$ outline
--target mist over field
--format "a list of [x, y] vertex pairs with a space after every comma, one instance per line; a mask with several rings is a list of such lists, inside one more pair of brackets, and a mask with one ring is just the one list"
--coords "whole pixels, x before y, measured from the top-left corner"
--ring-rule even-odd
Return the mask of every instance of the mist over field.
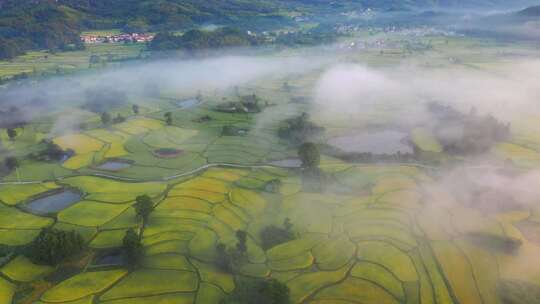
[[[255, 304], [260, 303], [297, 304], [331, 303], [438, 304], [534, 304], [540, 297], [540, 42], [540, 21], [535, 1], [404, 1], [252, 1], [223, 0], [219, 3], [169, 0], [133, 3], [132, 15], [123, 17], [125, 2], [93, 7], [93, 2], [64, 0], [44, 5], [55, 13], [69, 11], [66, 31], [76, 40], [68, 51], [65, 41], [57, 41], [61, 49], [42, 50], [36, 45], [22, 49], [0, 47], [0, 87], [0, 304], [100, 302], [137, 303]], [[152, 40], [113, 42], [113, 37], [131, 32], [152, 33]], [[2, 37], [7, 18], [0, 11], [0, 44], [21, 42]], [[0, 2], [0, 9], [18, 7], [14, 1]], [[112, 24], [124, 27], [104, 30], [99, 27]], [[93, 32], [72, 32], [77, 25]], [[24, 17], [39, 23], [39, 16]], [[101, 36], [106, 42], [91, 42]], [[182, 20], [182, 28], [171, 26]]]
[[149, 63], [142, 62], [137, 64], [95, 72], [91, 72], [83, 76], [76, 76], [58, 77], [33, 84], [26, 84], [21, 87], [17, 86], [10, 88], [3, 92], [3, 102], [16, 101], [30, 102], [35, 98], [45, 98], [45, 103], [54, 107], [77, 106], [71, 102], [84, 98], [84, 93], [88, 88], [100, 86], [114, 88], [136, 97], [144, 94], [145, 85], [150, 83], [157, 85], [163, 90], [176, 93], [181, 92], [187, 96], [194, 95], [199, 91], [204, 90], [208, 91], [228, 89], [270, 75], [283, 75], [304, 73], [319, 67], [330, 60], [319, 55], [283, 57], [269, 56], [218, 56], [210, 58], [187, 60], [159, 60]]
[[478, 71], [452, 67], [440, 69], [433, 69], [405, 63], [396, 67], [377, 69], [367, 67], [362, 65], [344, 64], [331, 67], [321, 76], [315, 90], [315, 102], [322, 111], [346, 112], [353, 111], [364, 111], [366, 107], [399, 101], [408, 104], [405, 108], [407, 112], [404, 119], [421, 122], [422, 117], [415, 117], [414, 112], [416, 108], [424, 106], [426, 102], [436, 101], [457, 107], [464, 111], [468, 111], [472, 108], [477, 108], [481, 113], [488, 114], [507, 120], [511, 120], [525, 113], [530, 114], [538, 114], [539, 109], [540, 89], [538, 85], [540, 78], [540, 59], [516, 59], [510, 63], [504, 63], [494, 71]]

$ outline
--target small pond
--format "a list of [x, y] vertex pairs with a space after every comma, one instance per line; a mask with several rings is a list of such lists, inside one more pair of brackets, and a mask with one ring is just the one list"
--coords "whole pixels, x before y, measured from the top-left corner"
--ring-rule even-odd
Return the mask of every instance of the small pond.
[[124, 265], [126, 261], [125, 260], [125, 255], [119, 250], [120, 251], [111, 252], [97, 257], [93, 263], [93, 266], [111, 266]]
[[124, 161], [119, 161], [111, 160], [103, 163], [97, 166], [96, 169], [110, 171], [117, 171], [131, 167], [132, 165], [131, 163]]
[[169, 148], [161, 148], [153, 151], [154, 155], [158, 157], [165, 158], [174, 158], [183, 154], [184, 154], [184, 151], [179, 149]]
[[82, 196], [81, 194], [73, 190], [67, 190], [38, 198], [24, 205], [24, 209], [31, 213], [39, 215], [43, 215], [52, 213], [56, 213], [80, 201]]
[[71, 158], [72, 155], [70, 154], [64, 153], [66, 154], [63, 154], [61, 159], [60, 160], [61, 163], [63, 163], [67, 161], [67, 160]]
[[190, 98], [192, 99], [188, 99], [177, 101], [176, 104], [177, 107], [185, 109], [189, 109], [197, 106], [201, 103], [200, 102], [197, 98]]
[[290, 159], [285, 159], [272, 161], [268, 164], [275, 166], [287, 168], [297, 168], [301, 167], [302, 163], [300, 159], [296, 158], [288, 158]]
[[383, 154], [408, 153], [413, 153], [413, 148], [408, 144], [406, 140], [408, 133], [404, 132], [389, 130], [385, 130], [381, 131], [365, 132], [336, 137], [329, 140], [327, 143], [347, 153], [369, 153], [381, 155]]

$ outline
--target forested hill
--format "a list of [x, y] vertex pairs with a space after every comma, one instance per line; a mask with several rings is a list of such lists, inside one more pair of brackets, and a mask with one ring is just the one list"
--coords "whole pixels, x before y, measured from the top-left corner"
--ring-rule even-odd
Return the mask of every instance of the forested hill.
[[540, 5], [535, 6], [529, 7], [519, 12], [518, 13], [519, 16], [532, 17], [540, 17]]
[[69, 47], [76, 48], [82, 47], [79, 36], [81, 26], [80, 21], [81, 19], [78, 13], [66, 7], [59, 7], [55, 4], [41, 3], [32, 3], [29, 1], [22, 1], [23, 3], [12, 4], [11, 0], [6, 0], [0, 10], [0, 58], [10, 58], [20, 54], [29, 49], [65, 49]]
[[95, 0], [0, 0], [0, 58], [10, 58], [20, 54], [29, 49], [54, 49], [61, 50], [81, 47], [78, 36], [82, 29], [99, 29], [120, 28], [126, 31], [142, 32], [147, 31], [179, 30], [193, 27], [199, 24], [209, 23], [234, 24], [241, 27], [249, 25], [251, 27], [269, 27], [286, 24], [291, 21], [288, 17], [278, 14], [280, 1], [251, 0]]
[[368, 8], [390, 10], [438, 5], [452, 5], [457, 6], [469, 4], [486, 5], [500, 4], [504, 0], [325, 0], [0, 0], [0, 59], [11, 58], [31, 49], [44, 49], [61, 50], [82, 48], [79, 39], [80, 31], [86, 29], [101, 29], [120, 28], [127, 32], [162, 31], [188, 29], [207, 23], [227, 25], [254, 30], [269, 29], [293, 23], [292, 13], [330, 13], [345, 10]]

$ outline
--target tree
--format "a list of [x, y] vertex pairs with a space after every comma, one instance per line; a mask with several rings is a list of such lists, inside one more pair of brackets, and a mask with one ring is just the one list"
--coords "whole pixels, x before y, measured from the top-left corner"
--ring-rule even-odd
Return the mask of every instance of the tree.
[[317, 146], [313, 143], [308, 142], [301, 145], [298, 150], [298, 155], [300, 159], [302, 162], [302, 166], [305, 168], [317, 168], [320, 162], [320, 154]]
[[270, 180], [265, 184], [264, 189], [265, 191], [274, 193], [278, 193], [282, 185], [282, 184], [281, 180], [277, 179], [273, 179], [271, 180]]
[[278, 130], [278, 135], [280, 138], [288, 140], [291, 144], [298, 145], [304, 142], [309, 142], [312, 138], [317, 136], [324, 132], [324, 128], [315, 124], [309, 120], [309, 114], [305, 113], [300, 114], [302, 115], [288, 119], [284, 120], [281, 124]]
[[232, 267], [231, 258], [229, 254], [226, 249], [226, 246], [222, 243], [218, 243], [216, 247], [216, 258], [215, 263], [218, 269], [222, 271], [227, 273], [231, 273], [232, 271]]
[[133, 104], [135, 105], [132, 105], [132, 110], [135, 115], [138, 115], [140, 111], [140, 109], [138, 105], [137, 104]]
[[149, 216], [153, 209], [153, 203], [151, 198], [147, 195], [141, 195], [136, 197], [136, 202], [133, 206], [135, 209], [136, 214], [139, 218], [143, 219], [143, 222], [146, 222]]
[[126, 231], [126, 233], [123, 239], [123, 248], [127, 263], [129, 267], [133, 268], [137, 267], [140, 263], [143, 257], [144, 253], [144, 248], [142, 244], [139, 236], [132, 227]]
[[33, 154], [34, 158], [41, 161], [59, 161], [63, 160], [67, 156], [71, 156], [76, 153], [72, 149], [68, 149], [65, 151], [58, 145], [52, 141], [47, 139], [43, 139], [41, 143], [44, 147], [43, 149]]
[[126, 93], [110, 85], [97, 85], [99, 86], [92, 87], [84, 91], [85, 103], [83, 104], [83, 108], [96, 113], [101, 113], [111, 111], [116, 108], [124, 106], [128, 103], [129, 99]]
[[222, 136], [234, 136], [239, 135], [239, 133], [240, 129], [234, 126], [228, 125], [226, 125], [222, 127], [222, 133], [221, 131]]
[[103, 125], [108, 125], [110, 124], [112, 119], [110, 114], [107, 112], [103, 112], [101, 115], [101, 120]]
[[126, 119], [127, 118], [123, 117], [119, 112], [116, 117], [111, 121], [115, 124], [121, 123], [126, 121]]
[[290, 292], [289, 288], [284, 284], [274, 279], [251, 279], [246, 278], [240, 280], [236, 286], [235, 290], [220, 303], [223, 304], [289, 304], [290, 302], [289, 296]]
[[292, 90], [292, 86], [288, 83], [290, 82], [284, 82], [282, 87], [286, 92], [290, 92]]
[[238, 253], [243, 256], [244, 255], [247, 253], [247, 234], [245, 231], [241, 230], [237, 230], [236, 233], [236, 235], [238, 242], [236, 246]]
[[155, 35], [155, 36], [153, 40], [149, 43], [149, 49], [155, 51], [165, 51], [178, 49], [181, 42], [181, 38], [180, 37], [168, 32], [160, 32]]
[[166, 120], [166, 124], [170, 126], [173, 123], [172, 114], [171, 112], [166, 112], [164, 115], [164, 116]]
[[33, 262], [37, 264], [56, 265], [65, 259], [80, 253], [84, 247], [84, 242], [82, 236], [78, 233], [74, 231], [65, 231], [52, 228], [44, 228], [27, 249], [26, 254]]
[[99, 64], [101, 60], [100, 56], [98, 55], [91, 55], [89, 59], [89, 64], [92, 65]]
[[11, 59], [17, 56], [24, 53], [17, 45], [15, 41], [6, 39], [0, 38], [0, 59]]
[[286, 218], [283, 224], [283, 228], [272, 225], [264, 228], [261, 232], [260, 236], [261, 240], [261, 247], [265, 250], [272, 248], [280, 244], [288, 242], [295, 239], [294, 232], [293, 234], [292, 228], [293, 226], [289, 218]]
[[17, 133], [16, 129], [12, 128], [8, 128], [6, 131], [8, 136], [10, 140], [14, 140], [17, 135]]
[[5, 160], [5, 165], [10, 172], [18, 167], [19, 167], [19, 163], [17, 159], [18, 158], [12, 157], [7, 157]]
[[292, 232], [292, 229], [293, 225], [291, 221], [290, 222], [290, 218], [286, 217], [288, 218], [285, 218], [283, 225], [286, 231]]

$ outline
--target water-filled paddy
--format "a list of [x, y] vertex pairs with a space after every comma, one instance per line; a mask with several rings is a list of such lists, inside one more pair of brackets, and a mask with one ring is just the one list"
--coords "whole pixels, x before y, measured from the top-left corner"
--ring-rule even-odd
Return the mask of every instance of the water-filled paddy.
[[100, 170], [113, 171], [117, 171], [131, 167], [132, 164], [128, 162], [123, 161], [119, 161], [111, 160], [98, 165], [96, 168]]
[[106, 254], [100, 255], [102, 256], [97, 257], [93, 263], [94, 266], [106, 266], [117, 265], [121, 265], [125, 264], [125, 257], [122, 251], [114, 251]]
[[176, 106], [180, 108], [187, 109], [189, 109], [197, 106], [201, 103], [200, 102], [197, 98], [191, 98], [189, 99], [181, 100], [177, 102], [176, 101]]
[[56, 213], [78, 202], [81, 198], [81, 194], [73, 190], [67, 190], [61, 192], [41, 197], [30, 202], [24, 206], [24, 209], [31, 213], [40, 215], [52, 213]]
[[336, 137], [329, 139], [327, 143], [347, 153], [361, 153], [384, 154], [407, 153], [413, 153], [413, 148], [408, 144], [406, 139], [409, 133], [391, 130], [381, 130], [383, 131], [364, 132]]
[[287, 158], [289, 159], [285, 159], [272, 161], [268, 164], [270, 164], [274, 166], [288, 168], [297, 168], [301, 166], [302, 164], [301, 160], [297, 158]]
[[181, 155], [185, 152], [183, 150], [171, 148], [161, 148], [153, 151], [154, 155], [158, 156], [156, 157], [167, 158], [173, 158]]

